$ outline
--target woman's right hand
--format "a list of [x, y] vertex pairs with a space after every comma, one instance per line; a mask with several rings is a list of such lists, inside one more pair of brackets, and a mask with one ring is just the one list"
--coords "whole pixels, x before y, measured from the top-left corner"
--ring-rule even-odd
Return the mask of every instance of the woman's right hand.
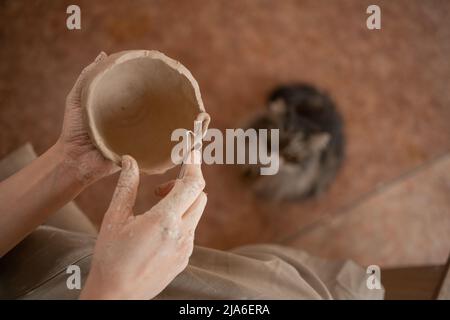
[[81, 299], [151, 299], [161, 292], [186, 266], [193, 249], [194, 231], [206, 205], [207, 197], [203, 191], [205, 184], [199, 164], [186, 164], [184, 176], [168, 186], [172, 189], [166, 190], [167, 195], [151, 209], [143, 214], [134, 216], [133, 209], [139, 182], [139, 170], [136, 162], [131, 156], [123, 156], [122, 161], [122, 171], [113, 198], [104, 218], [95, 248], [90, 273], [80, 296]]

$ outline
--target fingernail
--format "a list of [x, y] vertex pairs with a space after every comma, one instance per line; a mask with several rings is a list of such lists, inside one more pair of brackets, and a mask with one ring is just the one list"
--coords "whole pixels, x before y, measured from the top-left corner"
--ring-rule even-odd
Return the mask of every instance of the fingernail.
[[158, 196], [159, 196], [164, 193], [165, 189], [166, 188], [161, 187], [157, 187], [155, 190], [155, 194]]
[[167, 187], [170, 183], [170, 181], [162, 183], [156, 187], [159, 189], [161, 189]]
[[129, 170], [131, 167], [131, 161], [127, 156], [123, 156], [122, 159], [122, 169], [125, 170]]

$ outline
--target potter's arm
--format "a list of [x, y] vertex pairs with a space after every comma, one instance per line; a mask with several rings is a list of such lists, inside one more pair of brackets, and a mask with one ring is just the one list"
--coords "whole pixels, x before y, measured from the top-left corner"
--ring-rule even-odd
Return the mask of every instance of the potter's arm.
[[5, 254], [38, 226], [44, 222], [49, 216], [75, 197], [85, 186], [85, 182], [77, 178], [77, 170], [64, 154], [64, 147], [62, 143], [58, 142], [29, 165], [11, 177], [0, 183], [0, 257]]

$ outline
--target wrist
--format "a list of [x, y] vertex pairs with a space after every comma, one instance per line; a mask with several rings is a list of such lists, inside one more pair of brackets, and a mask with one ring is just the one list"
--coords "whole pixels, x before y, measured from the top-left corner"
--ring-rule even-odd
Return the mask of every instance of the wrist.
[[82, 188], [86, 187], [93, 182], [93, 170], [85, 166], [82, 162], [82, 155], [75, 152], [69, 145], [59, 140], [50, 148], [50, 151], [58, 161], [62, 172], [66, 179], [72, 180], [74, 184]]

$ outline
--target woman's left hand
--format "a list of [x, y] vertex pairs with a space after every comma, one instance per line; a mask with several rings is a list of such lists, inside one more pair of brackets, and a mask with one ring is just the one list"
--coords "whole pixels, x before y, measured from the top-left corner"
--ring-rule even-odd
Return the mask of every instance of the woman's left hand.
[[104, 157], [91, 141], [87, 129], [85, 122], [83, 120], [81, 100], [81, 93], [92, 70], [99, 62], [108, 56], [102, 51], [93, 62], [83, 70], [66, 99], [65, 113], [62, 132], [57, 142], [63, 151], [65, 159], [67, 165], [75, 168], [77, 173], [77, 179], [81, 180], [84, 184], [89, 184], [94, 182], [119, 170], [119, 167], [115, 165], [112, 161]]

